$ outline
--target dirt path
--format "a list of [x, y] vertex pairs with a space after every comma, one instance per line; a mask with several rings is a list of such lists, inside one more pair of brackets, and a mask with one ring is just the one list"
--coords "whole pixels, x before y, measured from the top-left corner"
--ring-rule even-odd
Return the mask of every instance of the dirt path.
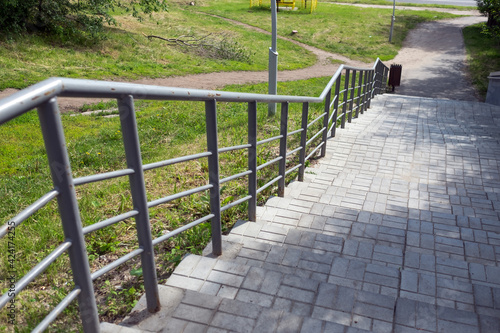
[[[465, 15], [474, 15], [470, 17], [425, 23], [412, 30], [406, 40], [403, 47], [393, 61], [386, 64], [397, 63], [403, 65], [402, 86], [395, 91], [400, 94], [417, 95], [424, 94], [446, 88], [441, 97], [457, 99], [465, 99], [457, 95], [449, 94], [455, 90], [463, 91], [464, 96], [468, 95], [474, 96], [474, 92], [466, 79], [465, 62], [465, 52], [463, 44], [463, 38], [460, 32], [461, 27], [479, 22], [486, 19], [479, 16], [477, 11], [467, 11]], [[253, 72], [245, 71], [243, 72], [222, 72], [153, 79], [142, 79], [132, 82], [143, 84], [174, 87], [183, 87], [212, 90], [219, 89], [229, 84], [246, 84], [268, 82], [268, 71]], [[316, 55], [317, 61], [315, 65], [303, 69], [278, 72], [278, 81], [291, 81], [311, 78], [334, 74], [340, 65], [331, 63], [330, 59], [336, 59], [347, 65], [365, 67], [369, 65], [358, 61], [354, 61], [344, 56], [332, 53], [283, 37], [278, 37], [284, 40], [288, 40], [310, 51]], [[97, 103], [103, 99], [73, 98], [59, 98], [60, 109], [64, 111], [79, 109], [83, 104]], [[233, 23], [268, 34], [267, 31], [232, 20]], [[7, 89], [0, 93], [0, 98], [6, 97], [17, 90]], [[442, 80], [436, 81], [433, 75], [438, 69]], [[416, 7], [404, 7], [413, 10], [427, 10], [430, 8]], [[432, 8], [432, 10], [449, 11], [441, 9]], [[428, 85], [428, 80], [432, 80], [432, 85]], [[430, 94], [426, 97], [435, 97]], [[422, 89], [432, 87], [432, 89]]]

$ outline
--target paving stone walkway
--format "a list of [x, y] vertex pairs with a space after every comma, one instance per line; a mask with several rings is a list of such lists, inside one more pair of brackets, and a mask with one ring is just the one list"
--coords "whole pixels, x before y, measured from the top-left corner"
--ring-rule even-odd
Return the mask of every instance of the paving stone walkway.
[[147, 314], [144, 297], [121, 326], [102, 324], [103, 332], [368, 332], [467, 332], [500, 332], [500, 108], [488, 104], [380, 94], [372, 103], [373, 107], [328, 141], [327, 156], [316, 165], [307, 169], [305, 182], [292, 182], [287, 188], [284, 198], [273, 198], [258, 210], [258, 222], [239, 221], [230, 234], [224, 237], [224, 254], [218, 258], [212, 258], [208, 247], [205, 256], [188, 255], [180, 264], [165, 286], [160, 286], [162, 310], [154, 315]]

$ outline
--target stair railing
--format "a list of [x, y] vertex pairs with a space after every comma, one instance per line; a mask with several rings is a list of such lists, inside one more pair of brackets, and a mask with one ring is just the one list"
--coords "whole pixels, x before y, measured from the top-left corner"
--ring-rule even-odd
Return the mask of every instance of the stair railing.
[[[14, 288], [0, 296], [0, 308], [6, 308], [21, 291], [63, 253], [68, 252], [73, 276], [74, 288], [39, 324], [33, 332], [43, 331], [77, 297], [84, 332], [99, 332], [99, 321], [94, 291], [93, 281], [136, 256], [140, 255], [144, 280], [148, 311], [157, 312], [160, 306], [154, 256], [154, 246], [171, 238], [186, 230], [204, 222], [211, 221], [213, 255], [222, 254], [221, 225], [221, 212], [248, 201], [248, 217], [251, 222], [256, 220], [257, 195], [277, 182], [279, 196], [284, 196], [286, 176], [297, 170], [299, 182], [303, 180], [306, 162], [319, 152], [319, 156], [325, 156], [327, 139], [335, 136], [338, 125], [342, 128], [369, 108], [371, 99], [376, 95], [384, 92], [388, 69], [378, 58], [372, 68], [357, 68], [341, 65], [319, 97], [270, 95], [172, 88], [122, 83], [60, 78], [52, 78], [36, 84], [0, 101], [0, 125], [33, 109], [37, 108], [54, 188], [7, 222], [0, 230], [0, 238], [7, 236], [32, 215], [53, 200], [57, 199], [65, 240], [49, 255], [40, 261], [30, 272], [13, 284]], [[127, 164], [127, 168], [83, 177], [73, 178], [60, 114], [57, 103], [57, 97], [117, 98], [119, 114]], [[158, 100], [205, 101], [207, 152], [200, 153], [143, 165], [140, 147], [134, 102], [138, 99]], [[133, 206], [132, 210], [88, 226], [83, 227], [76, 195], [75, 186], [125, 176], [129, 177]], [[202, 158], [208, 158], [209, 176], [208, 184], [148, 202], [146, 192], [143, 171], [154, 169]], [[136, 220], [138, 248], [96, 271], [91, 273], [84, 236], [88, 234], [132, 217]], [[210, 214], [191, 222], [156, 239], [152, 239], [149, 217], [149, 208], [206, 190], [210, 191]], [[248, 144], [222, 148], [218, 146], [217, 111], [217, 102], [235, 102], [248, 104]], [[257, 141], [257, 103], [281, 103], [280, 135]], [[248, 170], [222, 179], [219, 175], [219, 154], [242, 149], [248, 149]], [[248, 195], [221, 207], [220, 190], [222, 183], [248, 176]], [[257, 146], [279, 140], [279, 157], [257, 166]], [[290, 103], [302, 103], [302, 120], [300, 129], [288, 133], [288, 112]], [[257, 184], [257, 171], [276, 163], [280, 166], [278, 175], [259, 188]], [[308, 112], [310, 103], [324, 103], [324, 113], [310, 121]], [[289, 136], [300, 134], [300, 146], [290, 150], [287, 145]], [[287, 168], [287, 159], [294, 153], [299, 153], [299, 164]], [[308, 129], [317, 122], [322, 122], [322, 128], [308, 139]], [[308, 153], [307, 148], [320, 135], [322, 141]]]

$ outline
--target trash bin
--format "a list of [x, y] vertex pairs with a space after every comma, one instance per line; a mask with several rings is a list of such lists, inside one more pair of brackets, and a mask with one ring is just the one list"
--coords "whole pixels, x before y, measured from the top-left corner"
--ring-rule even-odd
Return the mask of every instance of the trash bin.
[[394, 64], [392, 64], [390, 68], [388, 85], [392, 86], [392, 91], [394, 92], [396, 86], [400, 86], [401, 77], [402, 71], [402, 65]]
[[486, 102], [487, 103], [500, 106], [500, 70], [499, 72], [494, 72], [489, 74], [491, 75], [488, 77], [489, 81], [488, 87], [487, 91]]

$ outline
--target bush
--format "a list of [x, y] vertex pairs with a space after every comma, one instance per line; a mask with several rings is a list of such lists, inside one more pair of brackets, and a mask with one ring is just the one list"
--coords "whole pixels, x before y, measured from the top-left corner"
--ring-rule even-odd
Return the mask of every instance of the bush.
[[165, 0], [130, 0], [126, 5], [116, 0], [81, 0], [77, 1], [69, 0], [1, 0], [0, 6], [0, 33], [10, 36], [29, 31], [58, 36], [63, 41], [72, 41], [77, 43], [86, 40], [98, 40], [105, 24], [115, 25], [116, 22], [111, 14], [115, 8], [122, 7], [132, 12], [135, 17], [141, 19], [140, 13], [148, 14], [157, 11], [166, 10]]
[[488, 22], [487, 20], [486, 26], [483, 31], [487, 34], [495, 38], [500, 39], [500, 0], [476, 0], [477, 2], [478, 10], [484, 15], [488, 17]]

